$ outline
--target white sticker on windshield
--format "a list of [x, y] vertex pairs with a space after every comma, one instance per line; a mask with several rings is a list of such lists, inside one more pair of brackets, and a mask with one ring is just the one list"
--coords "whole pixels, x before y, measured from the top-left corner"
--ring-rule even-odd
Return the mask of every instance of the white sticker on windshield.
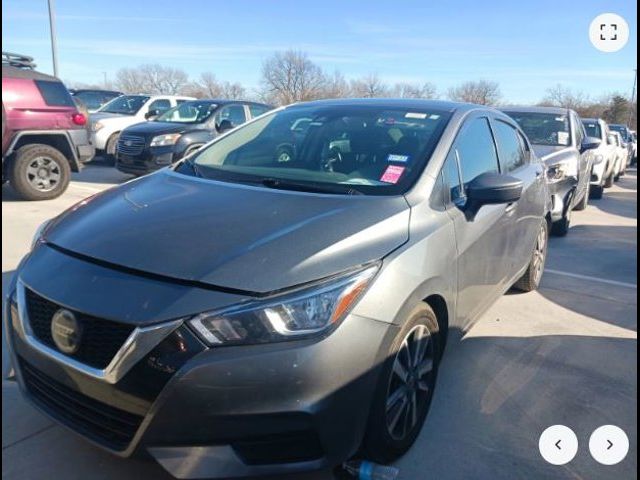
[[570, 137], [568, 132], [560, 131], [561, 132], [557, 132], [558, 142], [561, 145], [568, 145]]
[[431, 114], [429, 118], [432, 120], [436, 120], [440, 118], [440, 115], [433, 114], [432, 116]]
[[555, 121], [560, 122], [565, 122], [566, 120], [566, 116], [560, 116], [555, 118]]
[[389, 154], [387, 158], [388, 163], [389, 162], [393, 162], [406, 163], [409, 161], [410, 157], [407, 155], [393, 154]]
[[425, 119], [427, 118], [427, 114], [426, 113], [414, 112], [409, 112], [405, 114], [405, 118], [420, 119]]

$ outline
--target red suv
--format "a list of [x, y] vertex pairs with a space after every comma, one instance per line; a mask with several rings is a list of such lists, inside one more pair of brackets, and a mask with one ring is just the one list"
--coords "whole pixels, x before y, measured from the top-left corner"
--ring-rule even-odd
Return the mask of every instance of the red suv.
[[2, 182], [9, 182], [21, 197], [28, 200], [44, 200], [59, 197], [66, 189], [70, 180], [71, 172], [78, 172], [83, 164], [93, 158], [96, 149], [91, 145], [86, 115], [81, 113], [64, 84], [58, 78], [34, 71], [33, 58], [2, 52]]

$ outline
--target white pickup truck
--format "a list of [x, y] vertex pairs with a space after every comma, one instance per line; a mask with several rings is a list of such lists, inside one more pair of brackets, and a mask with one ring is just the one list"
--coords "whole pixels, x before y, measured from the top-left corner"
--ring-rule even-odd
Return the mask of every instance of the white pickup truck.
[[92, 142], [96, 149], [96, 154], [105, 157], [108, 161], [113, 161], [118, 138], [122, 130], [132, 125], [150, 120], [185, 101], [195, 100], [191, 97], [167, 95], [148, 95], [138, 94], [136, 95], [123, 95], [112, 100], [90, 116], [90, 124], [92, 135]]

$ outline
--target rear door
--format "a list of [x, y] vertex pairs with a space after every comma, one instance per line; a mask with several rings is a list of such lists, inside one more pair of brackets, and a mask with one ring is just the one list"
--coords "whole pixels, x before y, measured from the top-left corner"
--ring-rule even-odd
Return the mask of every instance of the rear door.
[[449, 194], [447, 211], [453, 221], [458, 255], [458, 288], [457, 315], [462, 325], [466, 326], [490, 305], [503, 290], [506, 280], [510, 276], [512, 268], [509, 260], [512, 219], [505, 205], [493, 205], [482, 207], [473, 220], [468, 220], [462, 210], [466, 202], [466, 189], [469, 183], [480, 174], [499, 171], [498, 155], [488, 116], [476, 114], [467, 119], [459, 132], [447, 159], [443, 170]]
[[516, 274], [530, 262], [534, 243], [540, 228], [540, 221], [544, 214], [546, 191], [544, 187], [544, 169], [542, 165], [532, 153], [531, 146], [515, 124], [503, 118], [492, 118], [492, 125], [498, 150], [501, 172], [517, 178], [523, 182], [523, 193], [521, 199], [512, 205], [507, 207], [505, 213], [513, 227], [509, 233], [512, 237], [509, 259], [512, 265], [512, 275]]

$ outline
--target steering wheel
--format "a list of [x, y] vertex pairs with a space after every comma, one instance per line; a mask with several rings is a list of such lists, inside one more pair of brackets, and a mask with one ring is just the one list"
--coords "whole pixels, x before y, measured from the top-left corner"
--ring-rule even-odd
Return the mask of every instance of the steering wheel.
[[343, 160], [342, 153], [339, 148], [334, 147], [329, 150], [326, 160], [322, 163], [322, 169], [327, 172], [334, 172], [333, 167], [335, 163], [342, 163]]

